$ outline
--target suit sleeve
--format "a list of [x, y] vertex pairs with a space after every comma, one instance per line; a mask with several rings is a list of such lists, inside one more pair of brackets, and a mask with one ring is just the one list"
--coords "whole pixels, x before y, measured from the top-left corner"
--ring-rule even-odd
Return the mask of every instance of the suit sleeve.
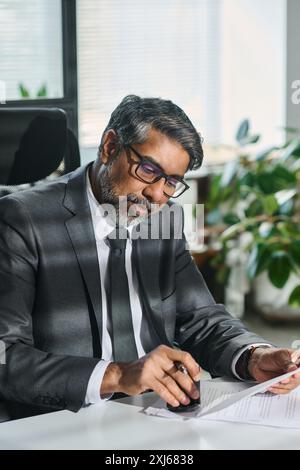
[[176, 269], [176, 292], [177, 312], [175, 338], [177, 345], [182, 349], [190, 352], [200, 365], [214, 376], [223, 376], [234, 377], [232, 370], [233, 361], [237, 352], [246, 346], [256, 343], [267, 343], [263, 339], [247, 330], [242, 322], [232, 317], [221, 304], [216, 304], [207, 287], [203, 278], [186, 247], [186, 239], [177, 240]]
[[35, 349], [32, 324], [32, 314], [35, 298], [35, 290], [37, 275], [39, 267], [39, 255], [30, 216], [22, 202], [11, 196], [0, 199], [0, 339], [5, 348], [5, 364], [0, 365], [0, 398], [6, 401], [56, 409], [68, 409], [75, 412], [83, 405], [89, 378], [99, 359], [58, 355]]

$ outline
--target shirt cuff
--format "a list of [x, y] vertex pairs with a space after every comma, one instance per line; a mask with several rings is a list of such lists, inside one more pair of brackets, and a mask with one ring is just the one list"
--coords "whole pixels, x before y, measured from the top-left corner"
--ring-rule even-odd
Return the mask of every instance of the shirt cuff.
[[266, 347], [270, 347], [270, 348], [274, 347], [274, 346], [268, 343], [254, 343], [246, 346], [239, 350], [238, 351], [235, 355], [233, 359], [232, 366], [232, 372], [235, 377], [242, 381], [244, 381], [244, 379], [240, 377], [236, 370], [236, 366], [238, 361], [244, 352], [253, 347], [263, 346]]
[[100, 360], [94, 369], [90, 377], [87, 388], [85, 399], [85, 406], [91, 404], [102, 403], [106, 401], [111, 398], [112, 394], [101, 397], [100, 392], [102, 381], [108, 365], [112, 362], [108, 361]]

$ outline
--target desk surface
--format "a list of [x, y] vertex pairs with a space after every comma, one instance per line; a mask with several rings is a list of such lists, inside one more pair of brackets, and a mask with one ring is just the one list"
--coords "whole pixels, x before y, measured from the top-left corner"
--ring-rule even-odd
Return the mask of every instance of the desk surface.
[[67, 411], [62, 411], [25, 419], [7, 422], [0, 424], [0, 449], [115, 449], [143, 449], [150, 450], [161, 449], [188, 450], [201, 449], [205, 450], [216, 449], [300, 449], [299, 430], [284, 429], [232, 423], [204, 421], [200, 420], [180, 421], [148, 416], [141, 412], [145, 406], [151, 405], [156, 398], [152, 393], [137, 397], [107, 402], [102, 405], [93, 405], [74, 413]]

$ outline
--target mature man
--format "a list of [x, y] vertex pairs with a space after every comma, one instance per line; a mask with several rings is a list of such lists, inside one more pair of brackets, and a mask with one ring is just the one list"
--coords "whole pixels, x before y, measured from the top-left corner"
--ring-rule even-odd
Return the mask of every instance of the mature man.
[[[294, 370], [300, 355], [296, 350], [274, 348], [248, 330], [213, 300], [187, 249], [184, 237], [132, 237], [133, 229], [158, 218], [164, 206], [188, 188], [183, 178], [187, 170], [201, 166], [203, 154], [200, 137], [184, 112], [170, 101], [127, 96], [115, 110], [103, 134], [96, 161], [48, 184], [2, 198], [0, 202], [0, 338], [6, 346], [6, 364], [0, 366], [0, 396], [8, 406], [13, 418], [60, 409], [76, 411], [85, 405], [107, 399], [116, 393], [134, 395], [152, 389], [173, 406], [186, 403], [199, 395], [193, 381], [199, 378], [201, 366], [216, 376], [228, 376], [263, 381], [289, 370]], [[275, 387], [273, 393], [285, 393], [299, 385], [300, 377], [296, 375]], [[122, 226], [118, 197], [125, 198], [128, 215], [127, 226]], [[188, 374], [184, 374], [176, 367], [179, 362], [186, 367]], [[112, 206], [115, 211], [115, 227], [109, 213]]]

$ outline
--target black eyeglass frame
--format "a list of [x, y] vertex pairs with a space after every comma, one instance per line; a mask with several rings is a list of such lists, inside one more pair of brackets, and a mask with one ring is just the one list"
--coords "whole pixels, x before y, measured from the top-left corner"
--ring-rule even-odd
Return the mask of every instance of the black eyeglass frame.
[[[181, 178], [177, 176], [173, 175], [168, 175], [165, 173], [157, 166], [151, 161], [147, 159], [147, 156], [143, 156], [138, 153], [131, 145], [126, 145], [125, 147], [132, 151], [141, 161], [139, 162], [134, 161], [134, 164], [136, 164], [135, 173], [136, 177], [141, 181], [148, 184], [153, 184], [160, 180], [162, 177], [166, 181], [170, 178], [174, 179], [184, 185], [182, 192], [175, 196], [171, 196], [167, 194], [163, 191], [164, 195], [169, 198], [177, 198], [183, 194], [186, 190], [190, 189], [190, 186]], [[137, 173], [140, 166], [143, 162], [147, 162], [147, 161], [157, 168], [159, 175], [155, 177], [153, 181], [149, 182], [140, 177]]]

